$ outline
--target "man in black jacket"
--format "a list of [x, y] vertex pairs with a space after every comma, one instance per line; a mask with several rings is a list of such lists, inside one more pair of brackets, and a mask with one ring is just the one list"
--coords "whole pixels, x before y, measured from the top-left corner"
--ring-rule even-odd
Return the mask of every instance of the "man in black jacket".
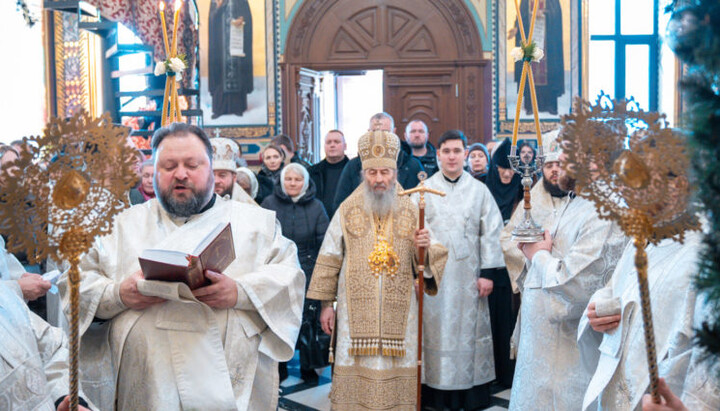
[[284, 134], [279, 134], [271, 139], [271, 144], [275, 145], [281, 148], [285, 155], [285, 164], [297, 163], [303, 166], [307, 169], [312, 165], [305, 160], [301, 158], [295, 150], [295, 145], [292, 139], [288, 136]]
[[326, 134], [324, 143], [325, 159], [310, 168], [309, 173], [311, 178], [315, 184], [316, 190], [316, 196], [323, 204], [330, 219], [334, 213], [333, 202], [342, 171], [349, 160], [345, 153], [347, 146], [343, 133], [339, 130], [331, 130]]
[[[340, 177], [333, 205], [333, 210], [337, 210], [340, 205], [360, 184], [362, 180], [360, 174], [362, 166], [359, 156], [352, 159], [346, 164]], [[401, 142], [402, 149], [399, 154], [397, 162], [398, 166], [398, 175], [397, 179], [403, 188], [407, 189], [415, 187], [419, 184], [418, 173], [424, 170], [422, 165], [417, 159], [413, 157], [410, 151], [410, 147], [405, 142]], [[381, 112], [371, 116], [369, 130], [378, 130], [395, 132], [394, 119], [387, 113]]]
[[421, 120], [412, 120], [406, 126], [404, 135], [405, 141], [411, 149], [412, 156], [418, 159], [427, 173], [429, 177], [439, 170], [437, 159], [437, 155], [435, 147], [428, 141], [429, 135], [429, 131], [427, 125]]

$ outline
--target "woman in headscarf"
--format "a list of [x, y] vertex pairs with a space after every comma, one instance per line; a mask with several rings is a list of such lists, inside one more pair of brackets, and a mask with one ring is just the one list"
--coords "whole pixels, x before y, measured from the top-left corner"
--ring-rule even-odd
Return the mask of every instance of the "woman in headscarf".
[[[316, 191], [314, 183], [309, 177], [307, 169], [298, 163], [290, 163], [282, 169], [279, 183], [275, 185], [274, 193], [265, 199], [260, 206], [275, 211], [282, 230], [282, 234], [296, 243], [301, 266], [306, 276], [306, 291], [310, 281], [317, 257], [330, 221], [321, 201], [315, 198]], [[313, 368], [316, 364], [311, 364], [310, 352], [317, 352], [318, 347], [311, 345], [315, 342], [306, 337], [314, 332], [322, 333], [319, 326], [320, 301], [305, 299], [301, 331], [297, 346], [300, 350], [301, 376], [305, 382], [316, 383], [318, 379], [318, 375]], [[280, 363], [281, 380], [287, 377], [287, 363]]]
[[488, 188], [491, 192], [500, 210], [505, 224], [508, 222], [515, 208], [523, 196], [523, 189], [521, 183], [521, 177], [511, 167], [508, 157], [510, 153], [510, 139], [505, 139], [497, 148], [492, 157], [488, 174], [485, 182]]
[[249, 168], [245, 167], [241, 167], [236, 169], [236, 179], [238, 184], [254, 201], [257, 196], [259, 189], [259, 184], [257, 178], [253, 172]]
[[487, 147], [481, 143], [476, 143], [468, 146], [468, 155], [467, 159], [471, 175], [478, 180], [484, 183], [486, 180], [490, 159]]
[[[507, 269], [503, 267], [495, 269], [489, 279], [493, 280], [493, 291], [488, 297], [493, 342], [496, 378], [501, 385], [508, 388], [512, 385], [514, 370], [514, 360], [510, 360], [510, 341], [517, 316], [519, 302], [514, 303], [513, 293]], [[520, 175], [513, 170], [508, 159], [511, 144], [509, 139], [505, 139], [496, 149], [492, 157], [486, 181], [486, 185], [492, 194], [500, 210], [505, 224], [508, 222], [515, 208], [522, 198], [523, 194]]]

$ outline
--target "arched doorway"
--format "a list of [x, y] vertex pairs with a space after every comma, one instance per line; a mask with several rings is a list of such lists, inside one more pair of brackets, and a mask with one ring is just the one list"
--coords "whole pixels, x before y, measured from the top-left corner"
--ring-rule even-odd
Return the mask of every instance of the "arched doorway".
[[357, 0], [353, 1], [327, 0], [305, 0], [290, 26], [281, 70], [283, 74], [283, 130], [311, 151], [317, 151], [319, 142], [317, 126], [316, 93], [317, 83], [313, 80], [311, 71], [384, 69], [384, 110], [394, 116], [399, 136], [410, 119], [421, 119], [428, 123], [433, 141], [448, 129], [461, 129], [474, 141], [482, 141], [491, 136], [491, 61], [483, 59], [479, 33], [471, 14], [462, 0]]

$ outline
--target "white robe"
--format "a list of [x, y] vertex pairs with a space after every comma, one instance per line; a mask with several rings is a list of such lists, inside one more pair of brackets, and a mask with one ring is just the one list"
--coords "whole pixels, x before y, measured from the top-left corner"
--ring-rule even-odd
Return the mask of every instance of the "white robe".
[[606, 284], [623, 250], [627, 240], [615, 223], [599, 219], [593, 204], [577, 196], [569, 202], [550, 231], [554, 238], [551, 252], [538, 251], [517, 280], [522, 293], [520, 336], [517, 359], [510, 401], [510, 410], [577, 410], [581, 408], [583, 396], [591, 375], [581, 364], [576, 340], [578, 325], [592, 294]]
[[[274, 409], [278, 396], [277, 361], [287, 361], [292, 357], [301, 319], [305, 278], [299, 266], [294, 243], [283, 237], [273, 212], [216, 196], [215, 205], [204, 213], [185, 219], [173, 219], [154, 199], [126, 210], [116, 218], [112, 234], [98, 240], [81, 262], [81, 308], [80, 331], [84, 334], [82, 349], [86, 391], [93, 390], [93, 399], [102, 403], [101, 409], [112, 409], [116, 397], [119, 409], [251, 409]], [[236, 258], [224, 272], [238, 283], [238, 302], [234, 309], [213, 309], [194, 299], [186, 285], [148, 281], [142, 283], [148, 294], [174, 294], [173, 300], [139, 311], [126, 309], [119, 296], [120, 281], [139, 270], [138, 256], [146, 248], [156, 248], [191, 252], [205, 235], [220, 223], [231, 222]], [[64, 275], [60, 287], [63, 294], [66, 313], [70, 310]], [[109, 320], [103, 325], [91, 324], [94, 317]]]
[[[649, 380], [640, 297], [634, 260], [636, 251], [633, 244], [629, 243], [620, 259], [610, 282], [605, 288], [597, 291], [591, 300], [597, 303], [609, 300], [620, 303], [622, 320], [617, 328], [605, 334], [593, 331], [585, 314], [581, 320], [578, 341], [583, 359], [594, 373], [585, 395], [582, 409], [615, 410], [630, 410], [639, 408], [642, 397], [649, 385]], [[665, 378], [673, 392], [679, 393], [682, 389], [691, 353], [696, 294], [691, 282], [696, 272], [702, 234], [698, 232], [687, 232], [684, 245], [666, 238], [656, 246], [650, 244], [646, 248], [648, 259], [648, 279], [659, 371], [660, 376]]]
[[[679, 396], [687, 409], [693, 411], [715, 411], [720, 410], [720, 364], [717, 357], [713, 357], [702, 348], [696, 345], [692, 349], [689, 367], [685, 376], [682, 394], [675, 390], [675, 394]], [[696, 299], [695, 316], [693, 328], [700, 329], [705, 322], [717, 317], [716, 313], [712, 312], [713, 307], [705, 300], [707, 295], [703, 294]]]
[[233, 185], [232, 195], [225, 197], [229, 197], [233, 200], [252, 205], [258, 205], [253, 198], [252, 199], [248, 193], [236, 182]]
[[7, 411], [20, 410], [55, 411], [54, 401], [69, 394], [68, 356], [67, 341], [62, 330], [51, 326], [29, 310], [17, 288], [0, 282], [0, 410]]
[[[554, 225], [560, 213], [565, 207], [570, 200], [569, 196], [561, 197], [552, 197], [545, 187], [540, 179], [531, 190], [531, 204], [532, 208], [531, 212], [534, 221], [545, 229], [551, 229]], [[500, 242], [503, 250], [505, 263], [514, 292], [518, 292], [517, 279], [522, 272], [525, 265], [525, 258], [523, 254], [517, 247], [517, 242], [512, 241], [512, 232], [524, 217], [524, 211], [523, 207], [517, 207], [514, 212], [509, 222], [502, 230], [500, 236]]]
[[16, 282], [26, 272], [24, 268], [14, 255], [6, 250], [4, 239], [0, 235], [0, 282], [6, 283], [8, 285], [19, 288]]
[[425, 218], [436, 239], [449, 250], [442, 283], [436, 296], [425, 296], [423, 325], [424, 329], [423, 359], [424, 371], [424, 383], [433, 388], [443, 390], [464, 390], [492, 381], [495, 377], [491, 328], [487, 297], [479, 298], [476, 284], [481, 270], [505, 266], [499, 240], [499, 234], [503, 227], [502, 217], [492, 195], [485, 185], [464, 171], [457, 183], [449, 183], [440, 171], [425, 182], [425, 186], [445, 192], [445, 197], [429, 194], [425, 195], [426, 207]]

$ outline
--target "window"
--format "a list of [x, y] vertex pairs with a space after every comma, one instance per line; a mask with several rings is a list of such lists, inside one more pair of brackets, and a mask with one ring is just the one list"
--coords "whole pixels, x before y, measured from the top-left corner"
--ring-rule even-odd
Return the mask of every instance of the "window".
[[589, 97], [592, 102], [602, 91], [614, 98], [634, 98], [641, 108], [654, 111], [659, 109], [660, 44], [659, 29], [659, 5], [657, 0], [589, 0], [589, 32], [590, 36], [589, 53]]

